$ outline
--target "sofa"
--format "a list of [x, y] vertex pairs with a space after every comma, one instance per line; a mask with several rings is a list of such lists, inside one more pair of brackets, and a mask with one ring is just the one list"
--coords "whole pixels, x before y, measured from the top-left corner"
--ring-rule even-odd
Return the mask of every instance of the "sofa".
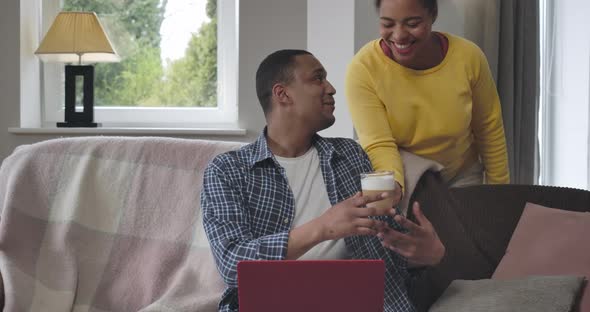
[[[410, 293], [419, 311], [427, 311], [446, 292], [450, 291], [449, 286], [455, 281], [476, 281], [487, 283], [492, 281], [513, 280], [529, 276], [562, 276], [567, 275], [583, 277], [579, 288], [573, 288], [570, 293], [561, 295], [571, 298], [572, 308], [565, 307], [563, 311], [573, 311], [590, 312], [590, 288], [584, 289], [585, 282], [590, 276], [590, 248], [587, 242], [590, 236], [590, 191], [569, 188], [533, 185], [483, 185], [447, 189], [437, 173], [427, 172], [420, 179], [411, 200], [420, 202], [426, 216], [436, 229], [441, 241], [446, 245], [446, 254], [439, 265], [422, 270], [409, 285]], [[478, 298], [465, 300], [461, 305], [435, 311], [530, 311], [512, 302], [513, 306], [502, 307], [494, 296], [500, 290], [493, 287], [480, 294]], [[522, 298], [521, 304], [537, 301], [541, 296], [556, 302], [560, 299], [554, 290], [534, 295], [533, 288], [544, 283], [535, 284], [524, 280], [531, 288], [520, 289], [520, 294], [533, 293], [535, 298]], [[465, 305], [482, 303], [490, 300], [494, 305], [493, 309], [482, 308], [478, 309], [470, 308], [462, 309]], [[556, 307], [552, 309], [546, 306], [532, 311], [562, 311]], [[508, 293], [509, 300], [514, 296]], [[463, 294], [453, 293], [457, 297]]]
[[[223, 283], [216, 269], [202, 225], [199, 200], [203, 171], [209, 161], [217, 154], [238, 148], [244, 143], [216, 141], [145, 137], [83, 137], [51, 140], [19, 147], [3, 161], [0, 170], [0, 301], [4, 311], [214, 311], [223, 290]], [[417, 272], [409, 285], [409, 292], [421, 310], [428, 310], [455, 280], [481, 280], [491, 278], [503, 257], [526, 203], [530, 202], [554, 208], [581, 211], [590, 210], [590, 191], [540, 186], [480, 186], [447, 190], [437, 173], [429, 171], [420, 178], [410, 200], [420, 200], [425, 213], [434, 225], [447, 248], [447, 254], [440, 265]]]

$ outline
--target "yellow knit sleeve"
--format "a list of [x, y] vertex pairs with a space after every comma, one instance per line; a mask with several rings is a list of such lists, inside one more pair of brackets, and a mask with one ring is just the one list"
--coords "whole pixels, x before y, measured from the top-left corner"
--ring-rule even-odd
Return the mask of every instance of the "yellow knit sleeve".
[[479, 52], [478, 57], [475, 61], [476, 75], [473, 88], [472, 127], [476, 144], [484, 166], [485, 167], [486, 183], [491, 184], [505, 184], [510, 183], [507, 149], [502, 117], [501, 106], [496, 87], [486, 58], [482, 51], [478, 50]]
[[405, 184], [403, 168], [401, 159], [395, 139], [391, 131], [385, 107], [382, 101], [378, 98], [373, 81], [368, 69], [362, 64], [354, 60], [347, 69], [345, 85], [345, 91], [348, 105], [354, 126], [362, 146], [367, 153], [375, 171], [393, 171], [396, 179], [403, 188]]

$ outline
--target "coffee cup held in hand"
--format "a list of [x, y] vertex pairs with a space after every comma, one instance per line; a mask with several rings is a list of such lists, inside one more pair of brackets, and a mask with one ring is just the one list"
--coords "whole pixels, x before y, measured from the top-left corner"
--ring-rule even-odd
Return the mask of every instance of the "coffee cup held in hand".
[[384, 193], [388, 193], [387, 197], [381, 200], [367, 204], [367, 207], [375, 207], [381, 209], [393, 208], [394, 195], [394, 191], [396, 187], [396, 184], [393, 172], [389, 171], [379, 171], [381, 172], [361, 173], [361, 182], [362, 194], [365, 196], [369, 195], [371, 196]]

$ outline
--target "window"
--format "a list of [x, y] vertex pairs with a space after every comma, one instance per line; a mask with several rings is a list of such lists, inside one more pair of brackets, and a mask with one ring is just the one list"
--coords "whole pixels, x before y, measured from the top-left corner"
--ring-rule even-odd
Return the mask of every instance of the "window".
[[[123, 60], [119, 63], [105, 63], [95, 64], [94, 98], [95, 108], [95, 121], [112, 126], [173, 126], [177, 127], [232, 124], [237, 123], [237, 63], [236, 0], [155, 0], [133, 1], [107, 0], [51, 0], [42, 2], [42, 37], [59, 11], [92, 11], [96, 12], [115, 49]], [[42, 67], [42, 77], [41, 90], [44, 122], [50, 124], [63, 120], [64, 86], [64, 64], [44, 63]]]
[[541, 159], [541, 183], [546, 184], [588, 189], [590, 185], [590, 41], [587, 31], [590, 27], [590, 21], [587, 17], [590, 13], [590, 2], [586, 0], [565, 1], [555, 0], [539, 0], [541, 9], [540, 25], [541, 29], [540, 47], [541, 55], [540, 125]]

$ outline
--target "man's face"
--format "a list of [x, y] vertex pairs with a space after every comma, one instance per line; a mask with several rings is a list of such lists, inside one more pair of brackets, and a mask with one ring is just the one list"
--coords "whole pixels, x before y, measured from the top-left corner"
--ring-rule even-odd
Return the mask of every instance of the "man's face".
[[335, 88], [326, 80], [327, 73], [321, 63], [313, 55], [299, 55], [295, 57], [295, 63], [293, 71], [293, 79], [286, 87], [286, 92], [289, 97], [291, 104], [289, 108], [293, 117], [306, 127], [316, 132], [327, 128], [334, 124], [335, 120], [333, 113], [335, 109], [335, 102], [333, 96], [336, 92]]

